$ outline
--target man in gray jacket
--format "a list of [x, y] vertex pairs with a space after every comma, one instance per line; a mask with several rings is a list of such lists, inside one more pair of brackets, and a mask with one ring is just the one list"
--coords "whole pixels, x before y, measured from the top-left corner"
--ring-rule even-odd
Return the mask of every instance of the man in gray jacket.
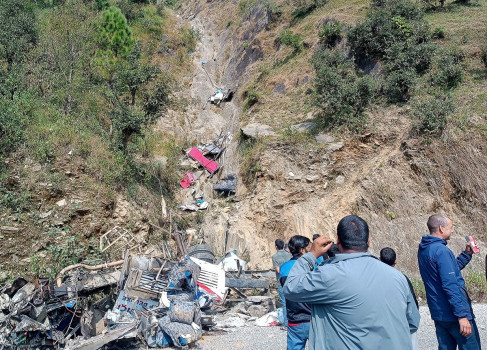
[[332, 350], [351, 349], [378, 350], [382, 349], [407, 350], [412, 349], [410, 333], [415, 332], [419, 325], [420, 316], [404, 275], [395, 269], [383, 263], [367, 252], [369, 244], [369, 231], [367, 223], [358, 216], [350, 215], [341, 220], [337, 228], [337, 244], [341, 253], [315, 269], [316, 260], [330, 249], [332, 240], [324, 236], [319, 237], [313, 243], [310, 251], [297, 260], [286, 281], [284, 288], [285, 298], [298, 302], [306, 302], [312, 306], [312, 315], [309, 340], [310, 350]]

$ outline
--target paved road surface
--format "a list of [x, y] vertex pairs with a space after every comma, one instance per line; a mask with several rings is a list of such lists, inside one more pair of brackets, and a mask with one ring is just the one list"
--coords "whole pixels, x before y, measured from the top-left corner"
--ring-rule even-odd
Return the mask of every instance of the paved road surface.
[[[286, 332], [277, 327], [268, 327], [247, 326], [239, 328], [236, 328], [235, 331], [217, 335], [205, 335], [199, 342], [200, 348], [206, 350], [230, 350], [234, 349], [241, 350], [275, 350], [286, 349]], [[421, 350], [432, 350], [437, 349], [437, 343], [434, 328], [434, 324], [430, 318], [429, 309], [425, 306], [421, 306], [420, 311], [422, 319], [418, 332], [419, 345]], [[487, 344], [487, 304], [475, 304], [474, 308], [482, 344]]]

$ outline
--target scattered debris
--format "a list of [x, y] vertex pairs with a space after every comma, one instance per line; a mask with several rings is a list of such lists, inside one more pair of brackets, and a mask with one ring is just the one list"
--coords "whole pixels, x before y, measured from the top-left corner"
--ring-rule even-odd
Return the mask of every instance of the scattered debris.
[[224, 194], [235, 194], [237, 185], [237, 175], [235, 174], [229, 174], [214, 184], [213, 189], [217, 192]]
[[62, 207], [66, 206], [67, 204], [67, 203], [66, 199], [63, 199], [57, 202], [56, 203], [57, 206]]
[[195, 202], [197, 203], [185, 204], [187, 205], [181, 205], [180, 208], [181, 210], [194, 211], [203, 210], [207, 209], [209, 204], [205, 201], [203, 199], [199, 199]]
[[112, 252], [113, 251], [123, 250], [129, 246], [133, 249], [139, 246], [137, 242], [135, 237], [127, 230], [118, 226], [115, 226], [110, 230], [100, 237], [100, 251], [103, 252], [110, 248]]
[[259, 318], [254, 323], [258, 326], [264, 327], [273, 326], [277, 326], [279, 323], [278, 313], [275, 311], [273, 311]]
[[[143, 341], [135, 347], [172, 347], [185, 348], [194, 343], [201, 337], [203, 330], [240, 327], [275, 309], [272, 296], [249, 296], [237, 288], [269, 288], [269, 280], [275, 279], [274, 272], [248, 272], [244, 261], [237, 256], [235, 251], [229, 252], [214, 265], [214, 255], [209, 246], [201, 244], [189, 248], [186, 256], [177, 262], [154, 256], [132, 255], [127, 249], [123, 260], [94, 266], [83, 264], [70, 265], [60, 272], [56, 281], [37, 279], [33, 283], [19, 277], [0, 290], [0, 349], [42, 349], [96, 350], [122, 338], [132, 343]], [[237, 300], [228, 298], [230, 291], [236, 292], [241, 301], [230, 311], [223, 304]], [[119, 236], [128, 234], [117, 229]], [[270, 324], [269, 317], [261, 323]], [[122, 348], [135, 346], [123, 344]]]
[[206, 169], [212, 174], [218, 170], [219, 166], [216, 162], [205, 157], [202, 153], [198, 148], [193, 148], [189, 151], [188, 155], [193, 159], [200, 163]]
[[188, 188], [196, 179], [196, 178], [193, 173], [189, 172], [184, 175], [184, 179], [180, 181], [180, 185], [184, 188]]
[[225, 272], [232, 271], [239, 272], [247, 270], [247, 263], [246, 261], [241, 259], [236, 255], [236, 251], [232, 250], [224, 255], [223, 257], [218, 260], [216, 264], [222, 266]]
[[233, 97], [234, 93], [233, 89], [227, 88], [229, 89], [222, 88], [221, 89], [217, 89], [208, 99], [204, 105], [203, 110], [205, 109], [208, 103], [210, 103], [214, 104], [218, 106], [223, 102], [231, 101]]
[[7, 234], [13, 234], [21, 232], [21, 229], [16, 227], [6, 226], [1, 226], [0, 229], [1, 232]]

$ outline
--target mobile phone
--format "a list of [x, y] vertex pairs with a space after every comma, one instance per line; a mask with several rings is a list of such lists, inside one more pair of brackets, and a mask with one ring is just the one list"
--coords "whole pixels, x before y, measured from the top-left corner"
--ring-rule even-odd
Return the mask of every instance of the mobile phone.
[[479, 247], [478, 247], [474, 238], [472, 237], [474, 236], [470, 236], [466, 235], [465, 238], [467, 242], [470, 246], [472, 249], [474, 253], [479, 253], [480, 251]]

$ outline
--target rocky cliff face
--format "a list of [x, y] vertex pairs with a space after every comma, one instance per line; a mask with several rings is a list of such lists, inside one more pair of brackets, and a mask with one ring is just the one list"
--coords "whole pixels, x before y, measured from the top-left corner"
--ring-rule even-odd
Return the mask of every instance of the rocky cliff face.
[[[485, 217], [481, 209], [484, 205], [484, 144], [483, 140], [465, 140], [463, 136], [447, 135], [442, 139], [427, 143], [411, 134], [411, 121], [401, 108], [389, 108], [370, 111], [371, 122], [368, 130], [357, 136], [342, 134], [320, 134], [310, 142], [299, 143], [292, 140], [302, 129], [306, 130], [305, 113], [295, 115], [295, 130], [287, 135], [274, 126], [275, 136], [258, 137], [265, 145], [253, 160], [255, 167], [255, 182], [244, 185], [240, 180], [235, 202], [217, 199], [212, 192], [210, 183], [200, 185], [214, 204], [208, 211], [202, 226], [205, 239], [218, 253], [234, 248], [249, 261], [253, 268], [268, 268], [274, 250], [273, 243], [276, 238], [288, 239], [295, 234], [310, 236], [317, 233], [334, 237], [336, 226], [341, 217], [353, 213], [363, 216], [371, 226], [371, 251], [377, 254], [382, 247], [389, 246], [398, 251], [399, 268], [417, 276], [416, 250], [422, 235], [427, 233], [425, 222], [434, 212], [443, 212], [454, 220], [457, 232], [450, 245], [456, 253], [464, 246], [464, 235], [473, 234], [481, 240], [485, 237], [482, 229]], [[263, 45], [271, 36], [266, 9], [258, 4], [251, 8], [238, 27], [225, 26], [219, 14], [226, 11], [235, 11], [235, 4], [216, 2], [199, 2], [188, 7], [184, 13], [201, 32], [202, 38], [196, 57], [191, 98], [203, 102], [215, 85], [237, 85], [243, 88], [258, 75], [258, 67], [264, 63], [275, 50]], [[192, 113], [192, 130], [186, 130], [191, 137], [201, 140], [220, 133], [231, 132], [235, 137], [225, 156], [225, 162], [222, 174], [242, 172], [242, 154], [238, 152], [240, 128], [252, 122], [263, 124], [270, 121], [262, 110], [273, 105], [242, 112], [243, 97], [242, 88], [237, 95], [241, 97], [221, 108], [212, 108], [202, 111], [195, 107]], [[274, 87], [283, 82], [284, 90], [274, 88], [270, 94], [274, 96], [285, 94], [292, 99], [301, 84], [290, 84], [285, 76], [270, 78]], [[470, 269], [480, 269], [482, 263], [477, 259]], [[206, 61], [206, 73], [202, 70], [201, 61]]]

